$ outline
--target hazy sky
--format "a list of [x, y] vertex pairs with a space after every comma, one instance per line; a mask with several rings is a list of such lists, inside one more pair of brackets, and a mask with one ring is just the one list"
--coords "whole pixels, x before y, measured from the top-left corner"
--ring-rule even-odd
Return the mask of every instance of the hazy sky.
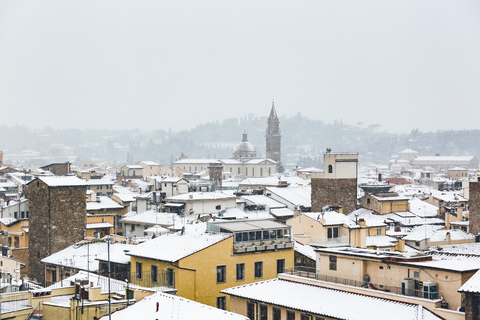
[[441, 129], [479, 129], [480, 103], [480, 0], [324, 1], [177, 0], [107, 1], [15, 1], [1, 0], [0, 6], [0, 125], [19, 124], [33, 127], [74, 128], [92, 128], [189, 129], [203, 122], [242, 117], [250, 113], [267, 117], [273, 98], [279, 115], [291, 116], [299, 112], [310, 118], [331, 122], [340, 118], [345, 123], [382, 124], [381, 130], [408, 132], [414, 128], [426, 131]]

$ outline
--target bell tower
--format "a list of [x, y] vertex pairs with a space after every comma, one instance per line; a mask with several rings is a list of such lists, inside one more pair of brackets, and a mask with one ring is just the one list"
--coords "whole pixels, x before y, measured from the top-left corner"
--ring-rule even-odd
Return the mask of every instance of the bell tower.
[[281, 133], [279, 125], [279, 119], [276, 113], [274, 102], [272, 102], [272, 106], [269, 117], [267, 122], [266, 137], [266, 158], [271, 159], [277, 162], [277, 172], [283, 172], [283, 167], [281, 161]]

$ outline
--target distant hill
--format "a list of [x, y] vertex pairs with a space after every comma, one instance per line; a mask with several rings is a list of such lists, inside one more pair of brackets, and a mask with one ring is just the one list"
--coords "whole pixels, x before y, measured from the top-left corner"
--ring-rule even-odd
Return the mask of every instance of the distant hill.
[[[104, 130], [56, 129], [46, 128], [35, 130], [20, 126], [0, 126], [0, 149], [4, 151], [5, 163], [42, 165], [56, 161], [78, 161], [82, 159], [105, 160], [121, 163], [135, 163], [142, 160], [154, 160], [169, 166], [181, 152], [191, 158], [212, 158], [231, 157], [236, 144], [241, 141], [244, 130], [248, 133], [248, 139], [256, 147], [258, 156], [265, 156], [265, 132], [267, 124], [267, 116], [263, 117], [247, 117], [200, 124], [191, 130], [178, 132], [172, 132], [163, 128], [153, 131], [144, 132], [137, 130]], [[391, 157], [406, 148], [411, 148], [423, 155], [472, 155], [480, 158], [480, 130], [465, 130], [426, 132], [414, 130], [408, 134], [393, 134], [381, 129], [379, 125], [366, 126], [345, 124], [340, 121], [326, 123], [297, 114], [290, 118], [280, 117], [280, 124], [282, 135], [282, 159], [287, 169], [297, 165], [304, 167], [313, 165], [320, 166], [324, 151], [329, 147], [335, 152], [359, 152], [360, 162], [372, 162], [378, 164], [387, 164]]]

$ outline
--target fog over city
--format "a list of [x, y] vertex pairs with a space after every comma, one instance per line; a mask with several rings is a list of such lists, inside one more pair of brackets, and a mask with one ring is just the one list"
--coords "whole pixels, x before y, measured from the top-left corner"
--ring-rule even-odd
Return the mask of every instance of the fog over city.
[[5, 113], [0, 119], [0, 126], [13, 126], [94, 129], [189, 130], [202, 123], [249, 115], [266, 116], [273, 100], [280, 117], [291, 117], [300, 114], [329, 123], [340, 120], [349, 124], [379, 125], [382, 131], [407, 133], [414, 129], [424, 131], [478, 129], [480, 77], [480, 3], [476, 1], [246, 1], [95, 1], [1, 1], [0, 7], [0, 104]]

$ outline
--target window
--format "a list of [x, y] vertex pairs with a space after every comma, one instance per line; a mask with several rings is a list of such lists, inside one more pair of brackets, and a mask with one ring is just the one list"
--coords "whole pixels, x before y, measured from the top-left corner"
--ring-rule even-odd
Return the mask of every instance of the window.
[[382, 229], [381, 228], [377, 228], [377, 235], [382, 235]]
[[175, 286], [174, 271], [173, 269], [169, 268], [167, 268], [166, 271], [166, 283], [168, 287], [173, 287]]
[[255, 320], [255, 304], [252, 302], [248, 301], [247, 304], [247, 317], [251, 320]]
[[330, 239], [334, 239], [339, 238], [339, 227], [329, 227], [327, 230], [327, 238]]
[[370, 200], [371, 202], [370, 198], [367, 198], [367, 204], [370, 204]]
[[255, 278], [262, 278], [263, 276], [263, 262], [261, 261], [259, 262], [255, 262], [254, 269], [255, 274]]
[[238, 263], [240, 264], [236, 264], [236, 280], [239, 281], [244, 280], [245, 278], [245, 264], [243, 263]]
[[221, 205], [218, 205], [214, 208], [217, 210], [221, 210]]
[[414, 271], [413, 274], [414, 274], [414, 278], [417, 278], [418, 280], [419, 276], [419, 271]]
[[337, 270], [337, 257], [332, 255], [330, 255], [329, 258], [329, 270]]
[[260, 307], [260, 320], [267, 320], [268, 318], [268, 310], [267, 305], [261, 304]]
[[217, 297], [217, 308], [224, 310], [226, 310], [226, 297], [224, 296], [220, 296], [222, 297]]
[[154, 265], [152, 265], [151, 268], [151, 282], [153, 283], [157, 283], [158, 281], [158, 267]]
[[287, 314], [287, 320], [295, 320], [295, 312], [293, 311], [289, 311], [288, 309]]
[[217, 266], [217, 283], [225, 283], [226, 281], [226, 266], [224, 265], [220, 266]]
[[256, 168], [252, 168], [252, 176], [255, 176], [255, 170], [254, 169]]
[[142, 278], [142, 263], [140, 262], [136, 262], [136, 278], [141, 280]]
[[312, 318], [312, 316], [307, 314], [301, 314], [301, 320], [311, 320]]
[[277, 262], [277, 274], [282, 273], [285, 271], [285, 259], [278, 259]]
[[330, 165], [328, 167], [328, 173], [333, 173], [333, 167], [334, 166]]
[[263, 177], [263, 168], [260, 168], [260, 176]]
[[281, 320], [281, 309], [273, 307], [272, 310], [273, 316], [273, 320]]

